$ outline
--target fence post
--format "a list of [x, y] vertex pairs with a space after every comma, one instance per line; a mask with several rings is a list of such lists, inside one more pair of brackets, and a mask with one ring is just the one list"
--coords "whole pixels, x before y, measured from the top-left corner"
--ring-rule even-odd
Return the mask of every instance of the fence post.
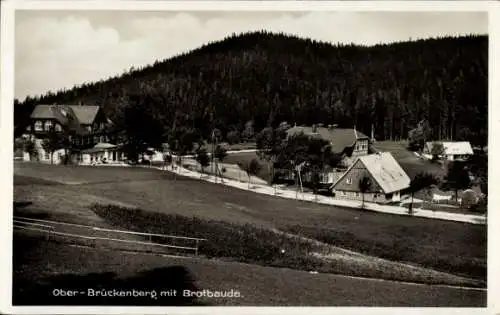
[[197, 238], [196, 240], [195, 255], [196, 256], [198, 256], [198, 251], [199, 241]]

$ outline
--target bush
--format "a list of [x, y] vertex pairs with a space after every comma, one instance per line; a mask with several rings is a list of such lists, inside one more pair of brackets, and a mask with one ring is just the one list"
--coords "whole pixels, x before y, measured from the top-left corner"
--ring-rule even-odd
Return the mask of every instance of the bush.
[[241, 142], [241, 140], [240, 133], [237, 131], [229, 131], [226, 137], [227, 138], [227, 142], [231, 145], [232, 144], [236, 144]]
[[[195, 217], [186, 217], [178, 215], [170, 215], [137, 209], [123, 208], [115, 206], [92, 205], [92, 211], [119, 227], [135, 231], [192, 237], [209, 239], [200, 243], [199, 253], [208, 257], [233, 258], [243, 262], [250, 262], [268, 264], [277, 261], [285, 261], [294, 256], [307, 256], [314, 246], [309, 242], [291, 238], [283, 234], [279, 234], [270, 230], [257, 228], [247, 224], [242, 226], [228, 223], [222, 221], [206, 220]], [[165, 242], [163, 238], [152, 238], [156, 242]], [[181, 240], [175, 243], [179, 246], [186, 245]], [[285, 254], [280, 253], [285, 248]]]
[[[271, 230], [258, 228], [252, 225], [240, 225], [219, 221], [146, 211], [139, 209], [122, 208], [117, 206], [95, 204], [91, 207], [95, 213], [117, 227], [134, 231], [204, 238], [208, 240], [200, 243], [199, 253], [209, 258], [229, 259], [247, 263], [253, 263], [267, 266], [288, 268], [325, 273], [331, 273], [426, 283], [449, 283], [446, 277], [431, 278], [425, 273], [414, 272], [396, 267], [392, 268], [382, 265], [375, 265], [361, 261], [339, 258], [327, 259], [312, 254], [324, 252], [325, 247], [297, 237], [275, 232]], [[313, 228], [305, 229], [298, 227], [292, 227], [291, 231], [296, 233], [313, 235], [318, 240], [338, 246], [356, 249], [361, 245], [362, 252], [379, 254], [380, 253], [390, 253], [391, 258], [403, 260], [413, 254], [414, 247], [404, 239], [396, 239], [386, 244], [357, 237], [354, 233], [346, 232], [333, 232], [329, 230]], [[449, 262], [441, 257], [435, 258], [436, 253], [432, 252], [428, 254], [439, 265], [446, 264], [460, 268], [464, 268], [460, 259]], [[473, 265], [470, 261], [466, 268], [472, 268], [473, 272], [480, 273], [485, 270], [485, 266]], [[153, 238], [152, 241], [159, 243], [164, 242], [163, 238]], [[183, 246], [182, 242], [176, 241], [176, 246]]]
[[471, 207], [478, 203], [478, 199], [477, 195], [474, 191], [470, 190], [466, 190], [462, 195], [462, 199], [461, 204], [464, 209], [471, 209]]
[[478, 202], [470, 207], [470, 211], [482, 214], [486, 214], [487, 212], [487, 197], [485, 196], [483, 197], [481, 197]]
[[[312, 227], [290, 226], [287, 231], [296, 234], [315, 239], [322, 242], [336, 246], [361, 252], [365, 254], [392, 260], [404, 262], [414, 262], [420, 265], [455, 274], [471, 275], [477, 278], [486, 278], [486, 269], [485, 262], [471, 257], [457, 256], [453, 257], [432, 248], [421, 251], [418, 250], [421, 245], [410, 234], [407, 238], [385, 239], [378, 240], [363, 238], [365, 237], [346, 231], [341, 231]], [[421, 237], [425, 237], [424, 233]]]

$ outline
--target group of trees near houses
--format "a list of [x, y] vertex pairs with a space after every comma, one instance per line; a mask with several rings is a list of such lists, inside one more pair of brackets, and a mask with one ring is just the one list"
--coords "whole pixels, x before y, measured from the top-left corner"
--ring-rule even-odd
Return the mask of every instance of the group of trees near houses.
[[314, 123], [336, 124], [340, 127], [355, 128], [369, 135], [373, 124], [377, 140], [406, 138], [409, 131], [425, 118], [430, 124], [430, 139], [463, 139], [485, 143], [487, 138], [488, 36], [446, 37], [365, 47], [353, 45], [338, 45], [269, 32], [253, 32], [228, 37], [220, 41], [207, 44], [190, 52], [137, 69], [131, 69], [122, 75], [92, 83], [86, 83], [73, 88], [15, 101], [15, 124], [17, 133], [24, 131], [31, 112], [36, 104], [99, 104], [113, 121], [119, 120], [130, 104], [144, 106], [154, 114], [155, 120], [152, 124], [142, 123], [143, 127], [175, 130], [179, 128], [194, 129], [201, 137], [208, 138], [214, 128], [220, 129], [224, 140], [232, 142], [253, 139], [256, 131], [271, 125], [275, 127], [282, 121], [310, 125]]
[[[289, 127], [287, 123], [283, 122], [277, 128], [267, 127], [261, 130], [256, 136], [257, 154], [261, 160], [265, 161], [269, 169], [271, 185], [278, 180], [279, 175], [276, 170], [295, 173], [295, 181], [300, 180], [301, 173], [310, 175], [309, 183], [315, 194], [320, 187], [320, 175], [326, 171], [339, 166], [342, 160], [341, 156], [333, 151], [330, 143], [324, 139], [311, 137], [302, 133], [294, 134], [287, 137], [286, 131]], [[296, 182], [297, 186], [300, 183]]]

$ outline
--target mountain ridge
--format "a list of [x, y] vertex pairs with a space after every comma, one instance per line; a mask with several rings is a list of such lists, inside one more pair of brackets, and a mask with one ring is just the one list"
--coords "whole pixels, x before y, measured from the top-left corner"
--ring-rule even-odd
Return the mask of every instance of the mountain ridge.
[[301, 124], [324, 123], [351, 127], [355, 124], [362, 132], [369, 133], [373, 123], [378, 139], [405, 138], [409, 129], [425, 118], [430, 120], [435, 138], [474, 138], [476, 143], [487, 137], [487, 109], [488, 37], [480, 35], [436, 38], [369, 46], [339, 44], [335, 45], [310, 39], [267, 32], [251, 32], [232, 36], [219, 41], [208, 43], [188, 52], [107, 79], [81, 85], [65, 91], [52, 92], [15, 102], [15, 126], [22, 129], [33, 106], [39, 103], [77, 103], [100, 104], [111, 118], [120, 120], [125, 106], [132, 103], [147, 102], [152, 111], [168, 129], [175, 124], [195, 127], [206, 137], [214, 126], [222, 129], [224, 134], [232, 130], [242, 131], [248, 121], [253, 120], [255, 130], [284, 121]]

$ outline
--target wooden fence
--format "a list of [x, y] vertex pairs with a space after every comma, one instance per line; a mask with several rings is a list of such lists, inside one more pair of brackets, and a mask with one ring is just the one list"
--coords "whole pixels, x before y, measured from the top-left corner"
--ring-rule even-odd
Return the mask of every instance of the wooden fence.
[[[50, 240], [54, 236], [60, 236], [88, 240], [96, 247], [97, 241], [108, 241], [118, 243], [122, 243], [154, 247], [165, 249], [181, 251], [188, 251], [193, 253], [198, 257], [200, 242], [205, 241], [207, 239], [161, 234], [136, 232], [132, 231], [111, 229], [104, 228], [57, 221], [37, 219], [25, 217], [14, 216], [13, 224], [14, 230], [23, 230], [39, 232], [46, 234], [46, 240]], [[142, 241], [130, 239], [116, 238], [124, 235], [144, 237], [149, 241]], [[194, 244], [191, 246], [181, 246], [172, 244], [176, 240], [180, 240]], [[118, 237], [99, 236], [92, 235], [100, 232], [101, 234], [116, 235]], [[69, 228], [77, 231], [81, 229], [81, 233], [68, 232], [63, 230]], [[152, 238], [160, 238], [166, 242], [153, 242]]]

